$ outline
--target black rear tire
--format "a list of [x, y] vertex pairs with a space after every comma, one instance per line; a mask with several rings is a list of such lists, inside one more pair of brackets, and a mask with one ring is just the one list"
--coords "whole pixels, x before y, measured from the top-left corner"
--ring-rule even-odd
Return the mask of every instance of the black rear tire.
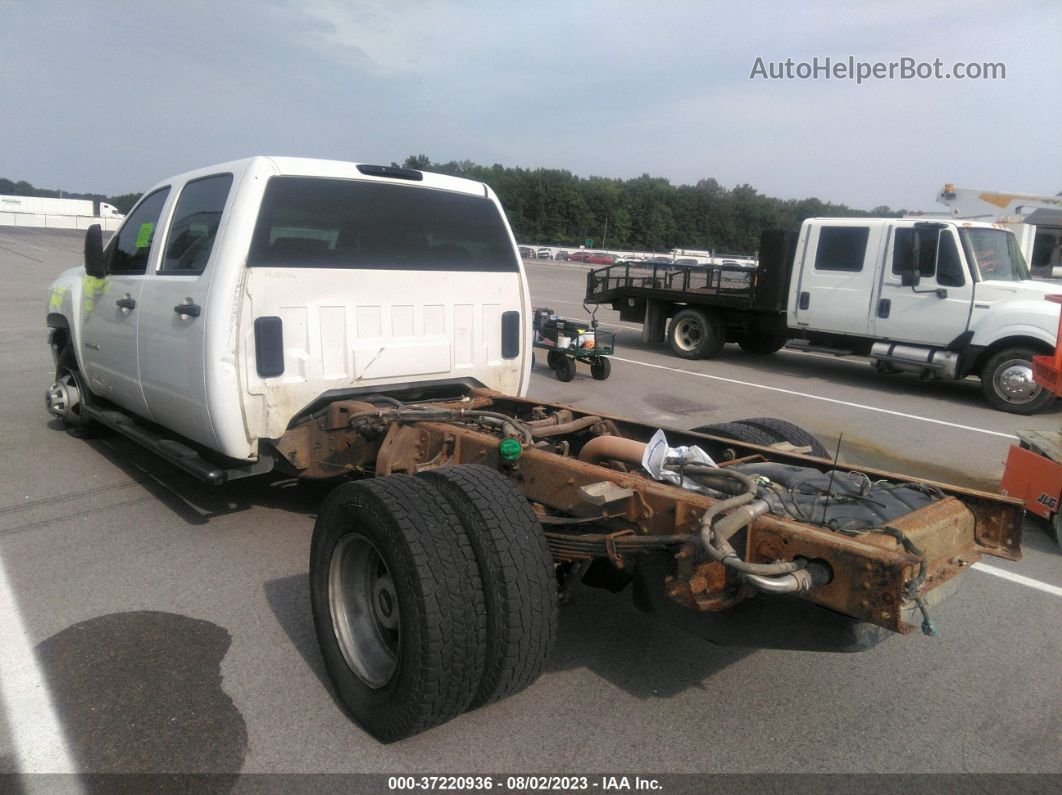
[[590, 369], [592, 377], [597, 380], [605, 380], [609, 378], [611, 371], [611, 365], [608, 357], [600, 357], [592, 361]]
[[475, 552], [484, 589], [487, 619], [486, 660], [482, 681], [470, 708], [492, 703], [524, 689], [539, 677], [551, 652], [557, 633], [558, 610], [557, 589], [553, 563], [542, 527], [527, 502], [506, 477], [496, 471], [481, 465], [444, 466], [420, 474], [438, 490], [457, 514]]
[[553, 350], [547, 351], [547, 364], [552, 369], [556, 369], [559, 363], [567, 358], [563, 352]]
[[781, 335], [774, 335], [754, 334], [746, 334], [746, 335], [738, 341], [740, 348], [745, 352], [754, 355], [769, 355], [774, 353], [783, 348], [788, 340], [787, 336]]
[[447, 721], [465, 710], [475, 697], [482, 679], [486, 641], [484, 597], [476, 557], [456, 515], [439, 493], [427, 482], [402, 474], [338, 486], [324, 501], [315, 524], [310, 555], [310, 589], [314, 625], [324, 663], [339, 700], [359, 724], [383, 743], [399, 740]]
[[821, 458], [830, 458], [830, 454], [822, 443], [809, 432], [796, 424], [781, 419], [766, 417], [757, 417], [736, 421], [740, 424], [755, 427], [775, 437], [775, 442], [786, 442], [796, 447], [811, 447], [809, 455]]
[[668, 338], [672, 351], [681, 358], [690, 359], [711, 358], [721, 351], [725, 343], [725, 327], [716, 313], [700, 309], [686, 308], [676, 313], [671, 320], [668, 330]]
[[556, 378], [562, 382], [568, 382], [572, 381], [576, 373], [576, 367], [574, 359], [562, 355], [554, 367]]

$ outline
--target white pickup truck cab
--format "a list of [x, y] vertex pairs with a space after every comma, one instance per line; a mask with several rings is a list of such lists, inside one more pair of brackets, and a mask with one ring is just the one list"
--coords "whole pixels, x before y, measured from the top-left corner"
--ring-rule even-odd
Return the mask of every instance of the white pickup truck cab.
[[293, 418], [323, 397], [372, 392], [378, 386], [417, 388], [455, 380], [512, 395], [524, 395], [530, 378], [530, 296], [513, 237], [495, 194], [485, 184], [407, 169], [311, 159], [255, 157], [189, 172], [161, 182], [144, 194], [104, 249], [98, 233], [86, 241], [86, 265], [66, 271], [53, 283], [47, 319], [59, 374], [48, 394], [49, 408], [69, 422], [77, 422], [83, 390], [119, 410], [159, 425], [232, 460], [256, 461], [261, 440], [280, 438]]

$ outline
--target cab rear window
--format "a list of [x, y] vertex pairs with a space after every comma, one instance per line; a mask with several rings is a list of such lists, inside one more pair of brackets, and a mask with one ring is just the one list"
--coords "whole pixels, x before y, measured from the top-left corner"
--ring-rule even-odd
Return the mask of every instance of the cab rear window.
[[268, 183], [249, 252], [248, 265], [254, 267], [323, 268], [516, 272], [519, 266], [498, 206], [487, 198], [426, 188], [367, 181], [301, 177], [272, 177]]

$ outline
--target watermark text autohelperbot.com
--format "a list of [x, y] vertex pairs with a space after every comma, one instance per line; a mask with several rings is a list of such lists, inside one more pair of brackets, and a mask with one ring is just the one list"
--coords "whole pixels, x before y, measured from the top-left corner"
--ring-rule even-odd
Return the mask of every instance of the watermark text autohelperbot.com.
[[817, 56], [809, 60], [797, 61], [791, 58], [784, 60], [766, 60], [760, 56], [755, 59], [749, 75], [749, 80], [852, 80], [859, 84], [870, 81], [881, 80], [1006, 80], [1006, 65], [1001, 62], [957, 62], [946, 64], [940, 57], [928, 62], [911, 57], [903, 57], [890, 61], [859, 61], [853, 56], [837, 59]]

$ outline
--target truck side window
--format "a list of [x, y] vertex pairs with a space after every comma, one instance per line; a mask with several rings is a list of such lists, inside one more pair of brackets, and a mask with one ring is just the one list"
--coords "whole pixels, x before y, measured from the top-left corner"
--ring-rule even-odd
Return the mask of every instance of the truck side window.
[[815, 270], [824, 270], [858, 272], [863, 269], [866, 249], [869, 233], [869, 227], [821, 227], [814, 266]]
[[940, 231], [940, 243], [938, 253], [937, 281], [941, 286], [964, 287], [965, 279], [963, 266], [959, 258], [957, 246], [953, 236], [949, 231]]
[[218, 230], [222, 214], [233, 180], [232, 174], [221, 174], [189, 182], [182, 190], [176, 206], [167, 241], [167, 247], [160, 271], [170, 274], [195, 275], [202, 273], [209, 259]]
[[143, 199], [127, 218], [115, 240], [108, 265], [108, 272], [116, 274], [137, 275], [145, 272], [156, 226], [169, 191], [167, 187], [158, 190]]
[[901, 227], [895, 230], [891, 273], [899, 275], [916, 271], [923, 277], [932, 277], [936, 271], [937, 254], [939, 230], [934, 228], [923, 228]]

